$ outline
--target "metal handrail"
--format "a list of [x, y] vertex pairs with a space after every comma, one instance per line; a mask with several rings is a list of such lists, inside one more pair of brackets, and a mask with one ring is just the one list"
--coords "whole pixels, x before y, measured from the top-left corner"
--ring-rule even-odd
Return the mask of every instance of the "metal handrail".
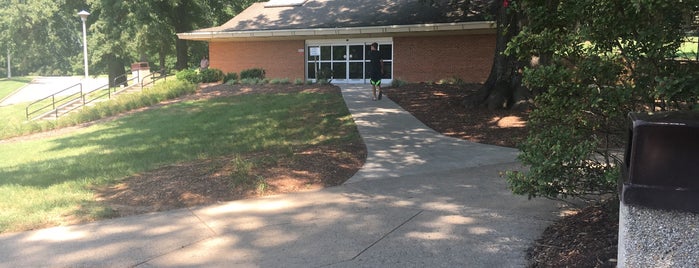
[[[54, 113], [56, 119], [59, 117], [59, 111], [63, 108], [67, 107], [80, 101], [80, 105], [63, 112], [61, 115], [66, 114], [70, 112], [86, 105], [107, 95], [107, 99], [111, 99], [113, 89], [115, 93], [119, 87], [123, 85], [128, 85], [128, 82], [133, 82], [134, 86], [138, 85], [140, 80], [138, 74], [134, 77], [117, 84], [116, 81], [123, 77], [127, 77], [128, 73], [123, 74], [113, 79], [115, 86], [110, 88], [108, 84], [101, 86], [89, 92], [84, 92], [82, 83], [78, 83], [57, 92], [48, 96], [30, 103], [25, 109], [25, 113], [27, 120], [34, 120], [45, 116]], [[70, 94], [57, 100], [56, 97], [60, 94], [77, 86], [80, 86], [80, 91], [75, 93]], [[51, 103], [30, 111], [30, 108], [35, 105], [51, 99]], [[50, 106], [51, 110], [33, 118], [31, 116], [49, 108]], [[106, 89], [106, 93], [98, 94], [98, 91]]]
[[[158, 80], [163, 79], [166, 81], [167, 76], [168, 76], [165, 69], [162, 69], [156, 72], [152, 73], [151, 73], [143, 77], [144, 78], [140, 80], [140, 83], [142, 88], [148, 85], [153, 84]], [[152, 77], [152, 78], [149, 82], [144, 84], [144, 80], [145, 82], [148, 77]], [[155, 74], [160, 74], [157, 76], [155, 76]]]
[[[56, 104], [68, 99], [77, 94], [79, 95], [71, 100], [64, 103], [69, 103], [76, 100], [82, 98], [83, 90], [82, 83], [77, 83], [57, 92], [53, 94], [38, 100], [31, 103], [25, 108], [25, 114], [28, 121], [31, 115], [35, 114], [49, 107], [52, 107], [52, 110], [45, 114], [48, 114], [52, 112], [56, 112], [56, 117], [58, 117], [58, 109], [56, 108]], [[62, 93], [77, 86], [80, 86], [80, 91], [66, 96], [56, 101], [56, 96]], [[49, 99], [50, 98], [52, 103], [36, 109], [30, 112], [30, 106], [40, 103]], [[59, 105], [59, 109], [60, 107], [63, 105]]]

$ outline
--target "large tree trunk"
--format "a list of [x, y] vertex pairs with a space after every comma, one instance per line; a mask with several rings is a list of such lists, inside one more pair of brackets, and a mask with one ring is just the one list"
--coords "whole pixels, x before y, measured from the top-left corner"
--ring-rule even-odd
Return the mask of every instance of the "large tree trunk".
[[478, 107], [483, 106], [489, 109], [507, 109], [512, 108], [521, 109], [525, 109], [528, 103], [527, 101], [530, 97], [529, 91], [521, 84], [521, 72], [522, 64], [518, 62], [514, 56], [509, 56], [505, 54], [505, 50], [509, 41], [519, 33], [520, 27], [519, 15], [516, 10], [510, 8], [503, 4], [503, 1], [494, 1], [493, 8], [496, 10], [497, 32], [495, 53], [492, 68], [489, 76], [481, 89], [478, 93], [465, 99], [463, 103], [468, 108]]
[[[176, 44], [176, 57], [177, 57], [175, 69], [180, 70], [187, 69], [188, 61], [189, 60], [188, 55], [188, 49], [187, 40], [177, 39]], [[177, 31], [180, 32], [182, 31]]]
[[[178, 33], [191, 31], [192, 29], [191, 23], [189, 23], [186, 19], [188, 15], [187, 10], [189, 7], [188, 5], [189, 1], [183, 1], [183, 3], [176, 6], [175, 11], [176, 16], [173, 18], [175, 31]], [[177, 38], [176, 43], [176, 62], [175, 69], [180, 70], [187, 69], [188, 62], [189, 58], [188, 51], [188, 45], [187, 40], [184, 40]]]
[[108, 68], [108, 78], [110, 87], [115, 87], [126, 83], [127, 77], [123, 75], [126, 73], [124, 65], [122, 61], [112, 54], [106, 55]]

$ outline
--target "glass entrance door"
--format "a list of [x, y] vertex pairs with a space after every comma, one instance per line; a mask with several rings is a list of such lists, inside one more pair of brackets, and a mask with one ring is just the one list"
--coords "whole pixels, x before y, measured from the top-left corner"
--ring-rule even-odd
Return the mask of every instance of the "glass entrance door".
[[363, 83], [365, 71], [364, 70], [364, 60], [365, 62], [364, 54], [365, 56], [363, 43], [358, 45], [348, 45], [349, 56], [348, 59], [348, 71], [349, 83]]
[[[307, 70], [307, 79], [313, 81], [320, 79], [331, 79], [331, 83], [368, 83], [369, 76], [367, 72], [368, 60], [367, 54], [370, 49], [370, 44], [366, 43], [352, 43], [348, 44], [331, 44], [309, 45], [306, 50]], [[382, 53], [382, 57], [384, 61], [384, 68], [385, 70], [384, 79], [391, 79], [392, 73], [392, 44], [380, 44], [379, 49]]]

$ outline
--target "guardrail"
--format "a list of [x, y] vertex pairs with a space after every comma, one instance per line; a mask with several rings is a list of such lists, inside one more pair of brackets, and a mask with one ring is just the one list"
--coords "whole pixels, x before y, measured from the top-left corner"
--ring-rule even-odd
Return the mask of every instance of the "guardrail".
[[[163, 79], [165, 82], [168, 75], [165, 69], [162, 69], [158, 71], [145, 76], [144, 77], [140, 82], [142, 88], [151, 84], [153, 84], [158, 80]], [[150, 78], [149, 80], [147, 79]]]
[[[127, 88], [130, 81], [133, 86], [139, 86], [140, 79], [138, 73], [134, 78], [126, 79], [130, 73], [126, 73], [113, 79], [114, 88], [107, 84], [99, 87], [88, 92], [84, 92], [82, 83], [78, 83], [39, 100], [33, 102], [28, 105], [25, 110], [27, 120], [35, 120], [54, 113], [55, 118], [68, 113], [100, 99], [111, 99], [112, 95], [120, 88]], [[80, 87], [78, 92], [68, 94], [64, 96], [59, 96], [78, 86]], [[117, 83], [117, 81], [124, 79], [124, 81]], [[70, 108], [60, 111], [68, 106]], [[42, 107], [35, 108], [37, 105]], [[37, 116], [33, 115], [40, 114]]]
[[[51, 95], [38, 100], [31, 103], [25, 109], [27, 121], [31, 116], [42, 112], [47, 110], [47, 108], [51, 107], [51, 110], [44, 112], [40, 115], [31, 119], [37, 119], [52, 113], [55, 113], [55, 116], [58, 117], [58, 112], [61, 108], [65, 107], [74, 102], [82, 99], [83, 94], [83, 90], [82, 83], [77, 83]], [[71, 90], [79, 85], [79, 91], [65, 96], [62, 96], [57, 100], [58, 95], [63, 94], [67, 91]], [[30, 112], [30, 108], [35, 105], [44, 105], [31, 111]]]

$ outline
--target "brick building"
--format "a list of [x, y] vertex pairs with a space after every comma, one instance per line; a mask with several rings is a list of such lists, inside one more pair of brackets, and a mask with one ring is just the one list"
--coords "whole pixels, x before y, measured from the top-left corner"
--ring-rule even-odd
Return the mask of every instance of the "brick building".
[[495, 22], [483, 20], [482, 12], [489, 1], [470, 1], [474, 3], [483, 2], [482, 6], [475, 4], [470, 6], [471, 10], [463, 10], [464, 5], [429, 5], [419, 0], [274, 0], [267, 2], [254, 4], [221, 26], [177, 34], [180, 39], [203, 41], [209, 42], [210, 66], [226, 72], [237, 72], [251, 68], [264, 68], [269, 78], [281, 78], [315, 80], [317, 71], [324, 69], [332, 70], [333, 83], [369, 83], [366, 68], [369, 45], [374, 42], [378, 43], [385, 65], [384, 84], [396, 79], [412, 82], [435, 81], [440, 79], [456, 77], [468, 82], [484, 82], [490, 71], [495, 49]]

